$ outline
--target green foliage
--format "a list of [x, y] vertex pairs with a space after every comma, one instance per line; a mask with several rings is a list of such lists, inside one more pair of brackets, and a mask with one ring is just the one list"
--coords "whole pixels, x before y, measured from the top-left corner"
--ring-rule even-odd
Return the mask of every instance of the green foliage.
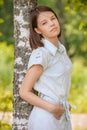
[[40, 4], [43, 4], [51, 7], [55, 7], [56, 1], [52, 0], [50, 0], [50, 2], [42, 0], [38, 0], [39, 5]]
[[13, 45], [9, 45], [9, 47], [5, 42], [1, 42], [0, 45], [0, 94], [1, 92], [0, 97], [0, 111], [12, 111], [12, 97], [13, 99], [12, 92], [12, 88], [13, 72], [13, 65], [14, 53], [13, 49], [14, 49]]
[[0, 5], [1, 7], [4, 3], [4, 0], [0, 0]]
[[76, 0], [69, 2], [64, 8], [64, 13], [65, 11], [64, 16], [65, 22], [63, 28], [64, 26], [64, 30], [66, 41], [66, 48], [68, 43], [68, 48], [67, 48], [69, 52], [70, 56], [83, 56], [85, 60], [87, 57], [86, 51], [87, 49], [87, 43], [86, 45], [87, 37], [87, 23], [86, 25], [87, 17], [87, 9], [85, 4], [83, 3], [85, 2], [81, 3], [81, 1], [78, 1], [76, 4]]
[[87, 128], [82, 128], [84, 129], [80, 128], [75, 128], [75, 130], [87, 130]]
[[83, 62], [76, 60], [78, 61], [74, 63], [74, 68], [72, 76], [72, 81], [70, 95], [69, 99], [71, 103], [72, 101], [74, 105], [75, 104], [77, 108], [77, 109], [74, 110], [73, 108], [73, 112], [80, 113], [86, 113], [87, 111], [87, 106], [86, 108], [87, 104], [87, 100], [86, 102], [87, 96], [87, 67], [86, 67], [81, 63]]
[[0, 130], [12, 130], [11, 125], [6, 123], [2, 121], [0, 121]]
[[8, 90], [10, 91], [4, 89], [4, 88], [1, 87], [0, 90], [1, 95], [0, 96], [0, 111], [5, 111], [3, 112], [7, 111], [5, 112], [12, 111], [13, 107], [12, 102], [13, 99], [12, 90]]
[[11, 0], [0, 0], [0, 41], [6, 41], [9, 45], [9, 43], [13, 43], [13, 1]]
[[11, 88], [11, 86], [13, 78], [13, 56], [14, 52], [13, 48], [14, 50], [13, 45], [6, 46], [8, 45], [4, 42], [1, 42], [0, 45], [0, 87], [2, 87], [3, 85], [4, 89], [9, 88], [7, 89]]

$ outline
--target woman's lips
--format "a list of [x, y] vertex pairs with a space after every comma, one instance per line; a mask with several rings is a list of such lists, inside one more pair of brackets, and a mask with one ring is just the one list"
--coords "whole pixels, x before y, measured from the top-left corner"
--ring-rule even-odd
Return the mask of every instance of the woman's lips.
[[56, 26], [54, 29], [53, 27], [50, 31], [50, 32], [55, 31], [57, 30]]

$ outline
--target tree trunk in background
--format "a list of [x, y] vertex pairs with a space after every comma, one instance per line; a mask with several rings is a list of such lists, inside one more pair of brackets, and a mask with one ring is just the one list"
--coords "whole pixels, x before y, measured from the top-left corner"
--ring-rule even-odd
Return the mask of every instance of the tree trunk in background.
[[64, 14], [65, 12], [64, 7], [65, 9], [66, 4], [67, 3], [62, 0], [57, 0], [57, 5], [59, 12], [59, 18], [61, 23], [62, 31], [60, 41], [61, 39], [61, 41], [67, 49], [68, 52], [69, 48], [69, 44], [67, 44], [67, 39], [66, 39], [64, 34], [66, 33], [64, 27], [65, 22], [66, 24], [66, 18]]
[[65, 45], [66, 43], [65, 42], [64, 31], [64, 27], [63, 26], [65, 22], [64, 12], [64, 8], [65, 4], [64, 6], [65, 1], [64, 3], [63, 0], [58, 0], [56, 5], [57, 5], [59, 12], [59, 18], [61, 25], [61, 31], [62, 29], [61, 35], [61, 39], [60, 37], [61, 42]]
[[30, 112], [32, 108], [32, 106], [28, 103], [23, 101], [19, 96], [19, 88], [23, 79], [27, 69], [27, 65], [31, 51], [29, 44], [29, 10], [36, 6], [37, 2], [36, 0], [14, 0], [14, 32], [15, 44], [15, 48], [14, 52], [15, 54], [14, 77], [13, 85], [14, 87], [13, 94], [14, 92], [14, 99], [13, 106], [14, 110], [13, 115], [13, 121], [12, 130], [27, 130], [28, 117]]

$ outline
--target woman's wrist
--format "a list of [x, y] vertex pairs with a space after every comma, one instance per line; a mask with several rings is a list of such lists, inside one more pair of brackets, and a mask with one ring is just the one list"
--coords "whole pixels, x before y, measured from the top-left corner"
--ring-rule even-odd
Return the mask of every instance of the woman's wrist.
[[48, 110], [50, 113], [54, 113], [58, 107], [58, 104], [56, 109], [56, 104], [50, 104]]

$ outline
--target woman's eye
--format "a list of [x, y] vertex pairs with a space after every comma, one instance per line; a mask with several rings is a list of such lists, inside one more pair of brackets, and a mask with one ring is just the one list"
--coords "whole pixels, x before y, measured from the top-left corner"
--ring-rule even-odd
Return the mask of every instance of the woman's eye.
[[52, 18], [51, 19], [51, 20], [55, 20], [57, 18], [54, 17]]
[[42, 25], [44, 25], [48, 22], [43, 22]]

